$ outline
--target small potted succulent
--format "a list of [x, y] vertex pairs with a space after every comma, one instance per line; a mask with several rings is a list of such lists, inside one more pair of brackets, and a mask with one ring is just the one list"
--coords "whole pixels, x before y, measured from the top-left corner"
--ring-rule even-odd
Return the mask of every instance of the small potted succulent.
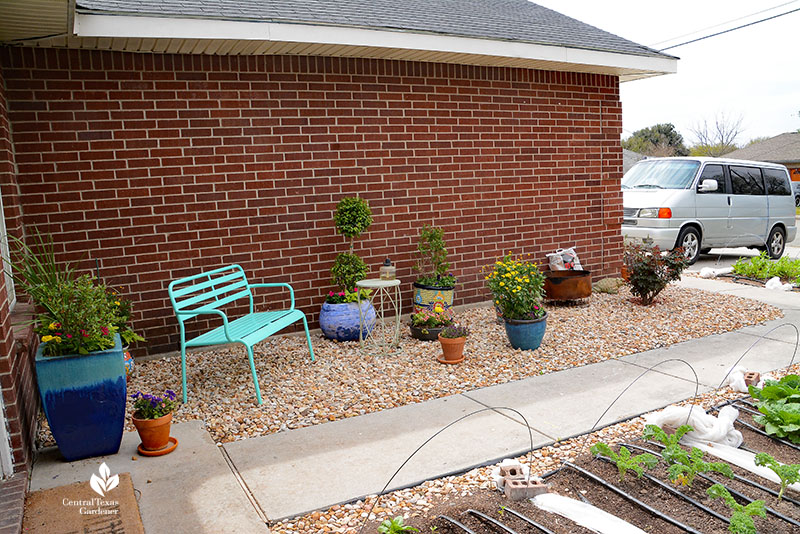
[[[367, 276], [368, 268], [364, 261], [353, 251], [353, 240], [366, 230], [372, 222], [371, 211], [366, 200], [356, 197], [345, 197], [338, 203], [334, 218], [337, 230], [349, 240], [349, 252], [343, 252], [338, 255], [331, 269], [332, 282], [338, 289], [329, 291], [320, 313], [319, 321], [322, 332], [329, 339], [340, 341], [354, 341], [371, 331], [375, 324], [376, 314], [374, 307], [370, 304], [368, 290], [358, 291], [354, 284]], [[364, 318], [365, 324], [363, 333], [360, 324], [360, 317]]]
[[167, 389], [163, 396], [144, 394], [140, 390], [130, 396], [134, 400], [132, 421], [138, 432], [141, 442], [138, 451], [145, 455], [160, 455], [172, 452], [177, 445], [177, 439], [169, 437], [173, 413], [176, 407], [176, 394], [171, 390]]
[[453, 324], [442, 329], [438, 336], [442, 349], [442, 356], [436, 358], [440, 363], [451, 364], [457, 364], [463, 361], [465, 357], [463, 352], [467, 337], [469, 334], [469, 329], [465, 326]]
[[438, 335], [444, 327], [451, 325], [454, 321], [455, 315], [451, 307], [437, 303], [411, 315], [410, 331], [413, 338], [424, 341], [433, 341], [438, 339]]
[[420, 274], [413, 284], [414, 292], [414, 310], [418, 312], [427, 307], [438, 303], [448, 306], [453, 306], [456, 278], [449, 271], [450, 265], [447, 259], [447, 251], [445, 245], [443, 229], [425, 224], [420, 232], [418, 247], [418, 261], [413, 269]]
[[545, 333], [547, 313], [543, 305], [545, 275], [539, 270], [538, 265], [520, 256], [515, 257], [510, 253], [496, 261], [489, 271], [485, 278], [492, 293], [495, 307], [503, 321], [508, 339], [514, 349], [533, 350], [539, 347]]

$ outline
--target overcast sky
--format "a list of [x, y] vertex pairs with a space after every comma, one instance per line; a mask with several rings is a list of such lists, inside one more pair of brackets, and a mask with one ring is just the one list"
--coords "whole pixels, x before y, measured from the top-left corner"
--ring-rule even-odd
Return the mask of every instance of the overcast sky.
[[[683, 135], [688, 146], [695, 140], [690, 128], [706, 119], [710, 121], [720, 114], [735, 118], [741, 116], [743, 131], [737, 142], [742, 144], [756, 137], [768, 137], [800, 129], [800, 11], [699, 42], [664, 51], [679, 57], [677, 73], [620, 84], [623, 107], [623, 136], [628, 137], [633, 131], [659, 123], [672, 122]], [[774, 0], [675, 0], [668, 2], [649, 2], [625, 0], [533, 0], [539, 4], [630, 40], [657, 49], [800, 8], [800, 1]]]

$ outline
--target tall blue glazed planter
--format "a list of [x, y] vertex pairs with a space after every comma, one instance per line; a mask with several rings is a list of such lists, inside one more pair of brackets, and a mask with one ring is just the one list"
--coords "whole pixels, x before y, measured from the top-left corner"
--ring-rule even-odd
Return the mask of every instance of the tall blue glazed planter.
[[[322, 306], [319, 319], [321, 329], [324, 335], [329, 339], [340, 341], [355, 341], [360, 339], [359, 303], [348, 303], [332, 304], [325, 302]], [[375, 327], [376, 318], [376, 311], [368, 299], [360, 300], [361, 312], [364, 318], [364, 337]]]
[[35, 360], [38, 386], [48, 423], [62, 455], [67, 461], [118, 453], [124, 428], [126, 401], [126, 383], [124, 357], [119, 335], [115, 335], [115, 348], [83, 355], [42, 356], [44, 344], [40, 344]]
[[513, 348], [524, 350], [535, 350], [540, 346], [545, 332], [546, 326], [547, 312], [543, 317], [533, 320], [505, 320], [505, 328], [507, 336]]

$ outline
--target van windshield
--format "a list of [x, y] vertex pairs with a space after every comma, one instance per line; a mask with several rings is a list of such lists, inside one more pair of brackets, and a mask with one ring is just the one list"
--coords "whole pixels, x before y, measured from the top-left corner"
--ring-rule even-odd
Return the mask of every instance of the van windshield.
[[683, 160], [661, 160], [654, 159], [639, 162], [626, 173], [622, 179], [622, 189], [685, 189], [689, 188], [700, 165], [699, 161]]

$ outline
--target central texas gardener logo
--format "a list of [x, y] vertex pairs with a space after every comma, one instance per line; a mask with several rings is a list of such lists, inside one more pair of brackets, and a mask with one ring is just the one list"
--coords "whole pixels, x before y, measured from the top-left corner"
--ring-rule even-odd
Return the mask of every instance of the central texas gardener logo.
[[102, 497], [106, 497], [106, 493], [118, 486], [119, 482], [119, 476], [115, 475], [111, 476], [110, 470], [105, 462], [100, 465], [99, 472], [100, 476], [92, 474], [90, 481], [90, 485], [93, 490]]

